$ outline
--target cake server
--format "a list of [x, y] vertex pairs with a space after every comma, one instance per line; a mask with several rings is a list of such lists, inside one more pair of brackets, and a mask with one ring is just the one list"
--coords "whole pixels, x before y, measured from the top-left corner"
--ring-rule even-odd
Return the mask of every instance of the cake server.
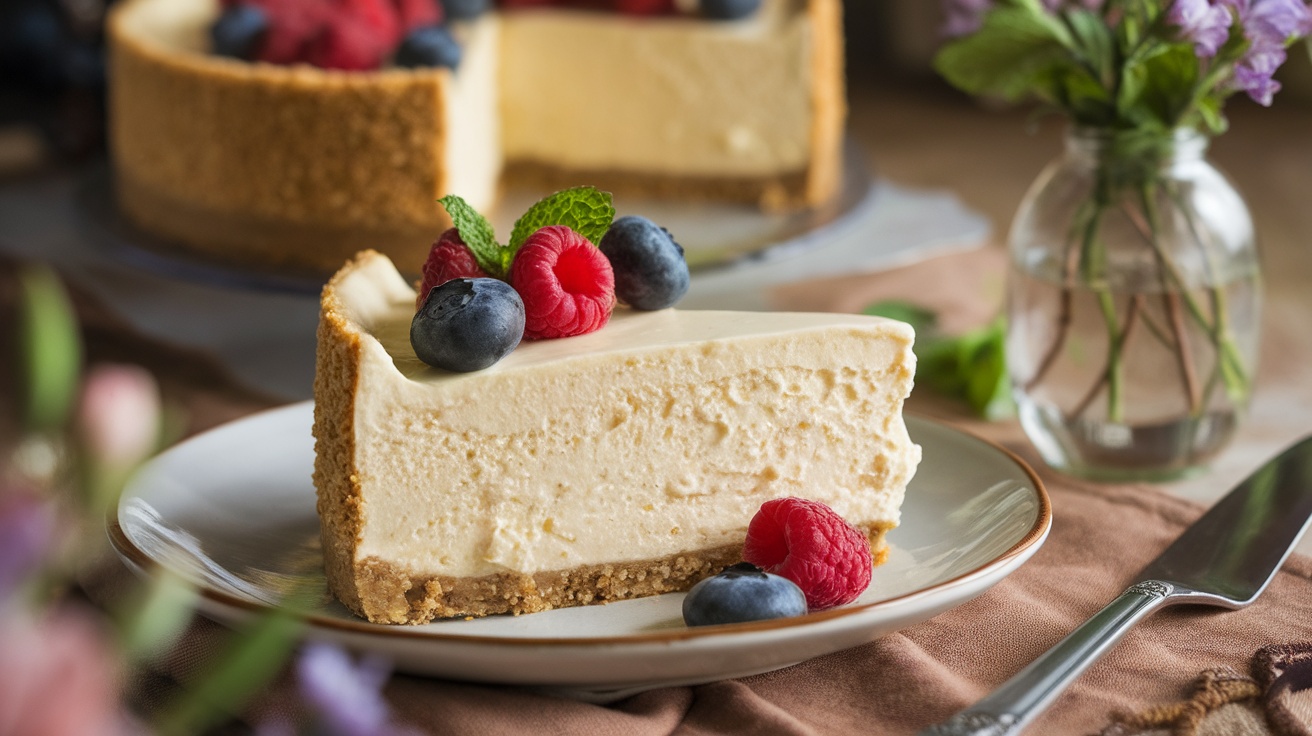
[[1283, 451], [1249, 476], [1201, 517], [1139, 574], [1134, 585], [986, 698], [942, 723], [921, 732], [921, 736], [1005, 736], [1018, 733], [1080, 675], [1125, 634], [1132, 626], [1160, 608], [1178, 604], [1203, 604], [1234, 610], [1251, 604], [1263, 591], [1309, 525], [1312, 514], [1312, 435]]

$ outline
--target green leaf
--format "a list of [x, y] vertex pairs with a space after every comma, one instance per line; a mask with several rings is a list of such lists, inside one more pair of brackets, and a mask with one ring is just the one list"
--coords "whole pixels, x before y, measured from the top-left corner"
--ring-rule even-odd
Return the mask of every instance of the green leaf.
[[1198, 82], [1200, 70], [1198, 59], [1189, 43], [1179, 43], [1163, 47], [1161, 51], [1142, 60], [1127, 64], [1124, 77], [1130, 80], [1133, 96], [1123, 94], [1119, 104], [1127, 118], [1141, 125], [1151, 122], [1165, 129], [1176, 128], [1194, 101], [1194, 91]]
[[513, 254], [539, 228], [555, 225], [567, 226], [596, 245], [610, 227], [615, 215], [611, 194], [589, 186], [581, 186], [557, 192], [537, 202], [515, 223], [508, 245]]
[[233, 634], [233, 640], [216, 663], [205, 670], [205, 676], [180, 699], [164, 712], [156, 729], [166, 736], [179, 736], [202, 733], [224, 720], [235, 716], [254, 694], [266, 687], [276, 676], [296, 645], [303, 622], [300, 616], [316, 595], [307, 588], [295, 592], [280, 606], [256, 618], [245, 628]]
[[506, 271], [503, 262], [503, 248], [497, 243], [493, 228], [488, 220], [457, 195], [448, 195], [438, 200], [448, 212], [463, 241], [469, 248], [479, 266], [487, 273], [495, 277], [502, 277]]
[[130, 661], [144, 661], [156, 658], [181, 634], [192, 617], [194, 604], [198, 596], [195, 588], [177, 576], [162, 569], [155, 572], [143, 594], [120, 617], [120, 638], [122, 646]]
[[27, 266], [19, 274], [21, 296], [19, 335], [21, 372], [25, 380], [26, 393], [24, 408], [26, 424], [30, 429], [42, 431], [55, 429], [67, 419], [76, 397], [82, 359], [81, 343], [72, 306], [58, 278], [50, 268], [43, 266]]
[[905, 301], [895, 300], [886, 300], [869, 305], [862, 310], [862, 314], [887, 318], [904, 322], [910, 324], [916, 332], [918, 339], [927, 339], [929, 335], [937, 326], [937, 316], [933, 311]]
[[998, 95], [1008, 99], [1016, 99], [1028, 93], [1041, 91], [1039, 82], [1051, 78], [1054, 68], [1070, 62], [1073, 56], [1071, 49], [1073, 39], [1062, 23], [1046, 12], [1036, 3], [1026, 3], [1022, 6], [998, 7], [988, 12], [979, 31], [946, 45], [935, 58], [935, 68], [952, 84], [970, 93]]

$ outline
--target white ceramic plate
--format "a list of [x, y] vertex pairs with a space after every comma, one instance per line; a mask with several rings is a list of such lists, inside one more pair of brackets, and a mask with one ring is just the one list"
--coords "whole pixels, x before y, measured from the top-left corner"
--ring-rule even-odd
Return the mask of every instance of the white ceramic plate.
[[[908, 491], [901, 526], [888, 535], [891, 553], [859, 600], [847, 606], [789, 619], [690, 630], [681, 623], [682, 593], [526, 615], [443, 621], [417, 627], [373, 625], [356, 618], [328, 596], [309, 617], [309, 636], [389, 656], [400, 671], [458, 679], [548, 687], [577, 696], [604, 699], [659, 686], [705, 682], [763, 672], [860, 644], [929, 618], [977, 596], [1015, 570], [1038, 550], [1050, 531], [1050, 502], [1038, 479], [1022, 461], [994, 445], [929, 420], [908, 417], [911, 435], [923, 448], [924, 459]], [[251, 416], [191, 439], [162, 454], [140, 472], [127, 488], [109, 534], [123, 560], [138, 571], [160, 564], [196, 583], [202, 589], [202, 612], [223, 623], [234, 623], [275, 603], [291, 583], [308, 577], [323, 585], [312, 475], [312, 405], [306, 402]]]

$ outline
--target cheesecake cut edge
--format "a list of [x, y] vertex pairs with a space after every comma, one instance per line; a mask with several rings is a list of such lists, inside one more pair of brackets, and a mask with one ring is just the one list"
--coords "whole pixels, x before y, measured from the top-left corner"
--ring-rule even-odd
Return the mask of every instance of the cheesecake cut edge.
[[[376, 251], [362, 251], [327, 283], [322, 292], [314, 391], [315, 484], [326, 578], [330, 592], [351, 611], [372, 623], [423, 624], [436, 618], [533, 613], [557, 608], [630, 599], [683, 590], [741, 560], [742, 543], [678, 553], [654, 559], [588, 565], [535, 573], [505, 572], [475, 577], [420, 574], [375, 556], [356, 559], [361, 539], [363, 494], [356, 463], [355, 400], [364, 352], [364, 330], [346, 311], [338, 287], [371, 262], [389, 261]], [[868, 537], [875, 566], [884, 563], [889, 550], [884, 536], [896, 523], [875, 522], [853, 525]], [[394, 288], [410, 289], [393, 267]]]

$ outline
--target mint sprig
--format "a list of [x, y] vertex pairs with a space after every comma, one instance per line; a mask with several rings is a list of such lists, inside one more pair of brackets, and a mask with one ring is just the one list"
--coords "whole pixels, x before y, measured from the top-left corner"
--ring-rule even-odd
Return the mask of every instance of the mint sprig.
[[569, 227], [595, 245], [608, 230], [615, 216], [611, 194], [589, 186], [582, 186], [556, 192], [533, 205], [515, 224], [510, 237], [509, 247], [515, 251], [535, 232], [543, 227], [554, 225], [563, 225]]
[[546, 197], [531, 206], [515, 223], [509, 244], [501, 245], [497, 242], [493, 227], [487, 219], [457, 195], [447, 195], [438, 200], [446, 209], [464, 242], [469, 248], [480, 268], [489, 275], [502, 280], [506, 278], [510, 265], [519, 249], [532, 234], [543, 227], [558, 225], [569, 227], [595, 245], [608, 230], [615, 216], [612, 195], [590, 186], [582, 186], [560, 191]]
[[447, 195], [438, 200], [444, 207], [450, 216], [462, 240], [469, 248], [480, 268], [488, 274], [498, 278], [503, 277], [509, 263], [503, 252], [504, 248], [497, 243], [491, 223], [458, 195]]

